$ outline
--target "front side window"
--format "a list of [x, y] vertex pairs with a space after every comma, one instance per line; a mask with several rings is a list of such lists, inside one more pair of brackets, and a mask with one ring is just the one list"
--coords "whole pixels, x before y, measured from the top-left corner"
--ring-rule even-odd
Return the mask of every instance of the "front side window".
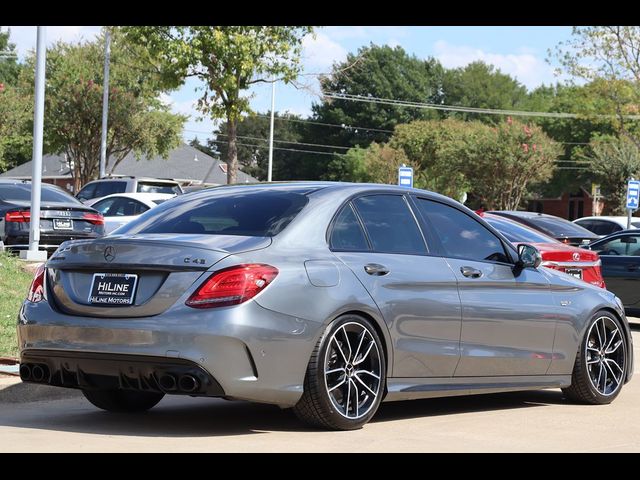
[[417, 203], [419, 211], [428, 222], [433, 230], [433, 234], [439, 239], [444, 255], [448, 257], [467, 259], [478, 261], [490, 261], [506, 263], [511, 263], [499, 238], [477, 221], [468, 215], [454, 208], [438, 202], [418, 198]]
[[406, 202], [402, 196], [398, 195], [381, 194], [360, 197], [354, 200], [353, 204], [361, 217], [370, 240], [374, 251], [382, 253], [426, 254], [427, 250], [419, 228]]
[[364, 232], [360, 223], [352, 209], [351, 204], [347, 204], [337, 216], [332, 229], [330, 243], [332, 249], [344, 251], [367, 251], [369, 250], [366, 238]]
[[601, 255], [624, 256], [640, 256], [640, 236], [630, 235], [626, 236], [622, 236], [608, 241], [593, 247], [593, 250]]

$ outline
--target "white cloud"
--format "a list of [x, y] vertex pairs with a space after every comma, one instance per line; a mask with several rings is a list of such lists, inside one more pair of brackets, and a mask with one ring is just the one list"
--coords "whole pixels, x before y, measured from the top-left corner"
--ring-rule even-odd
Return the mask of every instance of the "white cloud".
[[345, 60], [347, 55], [347, 50], [341, 45], [325, 34], [318, 32], [313, 38], [313, 35], [307, 35], [303, 40], [303, 52], [302, 57], [306, 70], [315, 70], [323, 73], [329, 71], [334, 62], [339, 62]]
[[[47, 26], [45, 30], [46, 45], [51, 47], [56, 41], [73, 42], [78, 42], [82, 40], [92, 40], [96, 35], [100, 33], [101, 26]], [[21, 59], [27, 54], [29, 50], [35, 49], [37, 36], [37, 26], [10, 26], [10, 41], [16, 44], [16, 49]]]
[[480, 60], [493, 65], [502, 71], [514, 77], [528, 88], [532, 89], [544, 83], [548, 84], [556, 81], [553, 74], [553, 69], [542, 59], [535, 55], [533, 50], [526, 47], [522, 48], [516, 53], [504, 54], [490, 53], [471, 46], [453, 45], [444, 41], [437, 41], [434, 46], [434, 56], [440, 60], [445, 67], [450, 68], [463, 67], [474, 61]]

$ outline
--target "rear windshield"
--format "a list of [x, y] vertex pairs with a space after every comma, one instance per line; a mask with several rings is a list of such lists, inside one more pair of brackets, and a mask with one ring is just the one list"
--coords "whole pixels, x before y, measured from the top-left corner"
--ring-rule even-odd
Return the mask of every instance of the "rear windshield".
[[170, 184], [158, 182], [139, 181], [137, 187], [137, 192], [146, 193], [156, 193], [177, 194], [181, 194], [183, 193], [179, 186], [175, 184]]
[[[31, 183], [20, 184], [0, 185], [0, 200], [15, 201], [31, 201]], [[41, 202], [57, 202], [72, 203], [76, 204], [81, 203], [72, 196], [57, 188], [43, 183], [41, 190]]]
[[293, 191], [263, 190], [253, 190], [213, 196], [204, 192], [175, 199], [171, 202], [165, 203], [143, 214], [137, 219], [117, 230], [117, 234], [160, 233], [211, 234], [253, 236], [275, 236], [289, 224], [308, 202], [307, 195]]
[[535, 225], [540, 227], [546, 230], [555, 237], [576, 237], [595, 238], [594, 233], [572, 222], [558, 218], [554, 218], [538, 216], [539, 217], [528, 217], [527, 219]]
[[518, 223], [506, 220], [487, 217], [483, 217], [486, 221], [506, 237], [509, 241], [514, 242], [543, 243], [553, 243], [558, 241], [543, 234]]

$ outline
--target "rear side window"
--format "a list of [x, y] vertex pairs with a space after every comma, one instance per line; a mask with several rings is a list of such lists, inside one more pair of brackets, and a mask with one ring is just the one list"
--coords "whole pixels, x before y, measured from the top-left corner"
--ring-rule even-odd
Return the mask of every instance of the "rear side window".
[[382, 195], [359, 196], [353, 203], [363, 221], [374, 251], [384, 253], [423, 254], [427, 253], [425, 244], [417, 224], [404, 198], [398, 195]]
[[124, 193], [126, 189], [126, 182], [122, 181], [103, 181], [96, 183], [96, 188], [94, 194], [92, 198], [96, 198], [105, 196], [117, 193]]
[[369, 249], [365, 235], [360, 223], [353, 211], [351, 204], [347, 204], [341, 211], [336, 218], [332, 229], [330, 243], [332, 249], [344, 251], [368, 251]]
[[180, 187], [176, 184], [170, 184], [158, 182], [157, 183], [144, 181], [139, 181], [137, 187], [137, 192], [148, 193], [180, 194], [182, 193]]
[[155, 233], [213, 234], [249, 236], [274, 236], [283, 230], [296, 216], [308, 202], [307, 196], [293, 191], [263, 190], [252, 190], [244, 192], [223, 194], [212, 196], [206, 192], [178, 198], [154, 208], [145, 213], [119, 230], [122, 234]]
[[441, 244], [444, 251], [444, 255], [448, 257], [474, 260], [479, 261], [492, 261], [506, 263], [510, 263], [500, 239], [480, 223], [464, 213], [452, 207], [436, 202], [423, 199], [417, 199], [417, 204], [421, 214], [428, 220]]
[[81, 200], [85, 200], [89, 199], [96, 198], [95, 192], [96, 184], [94, 183], [89, 183], [78, 192], [77, 197], [77, 198]]
[[136, 200], [128, 198], [109, 198], [100, 201], [93, 205], [92, 208], [96, 209], [105, 216], [111, 217], [116, 216], [135, 216], [141, 214], [150, 208]]
[[598, 235], [608, 235], [624, 229], [621, 226], [614, 222], [598, 220], [593, 220], [593, 225], [590, 230], [594, 233]]

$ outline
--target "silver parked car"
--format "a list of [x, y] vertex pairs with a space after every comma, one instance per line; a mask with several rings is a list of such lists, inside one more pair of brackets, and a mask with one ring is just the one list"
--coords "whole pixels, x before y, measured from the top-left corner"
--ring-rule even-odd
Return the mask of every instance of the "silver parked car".
[[147, 410], [157, 404], [165, 394], [220, 397], [269, 403], [292, 408], [303, 421], [329, 429], [356, 429], [372, 418], [381, 401], [559, 387], [569, 399], [594, 404], [610, 403], [633, 374], [632, 341], [622, 305], [612, 293], [561, 273], [541, 267], [538, 250], [527, 244], [514, 248], [505, 238], [469, 209], [446, 197], [421, 190], [384, 185], [319, 182], [220, 187], [180, 197], [156, 207], [102, 239], [67, 242], [61, 246], [35, 278], [18, 317], [22, 380], [80, 389], [91, 403], [103, 409], [117, 411]]

